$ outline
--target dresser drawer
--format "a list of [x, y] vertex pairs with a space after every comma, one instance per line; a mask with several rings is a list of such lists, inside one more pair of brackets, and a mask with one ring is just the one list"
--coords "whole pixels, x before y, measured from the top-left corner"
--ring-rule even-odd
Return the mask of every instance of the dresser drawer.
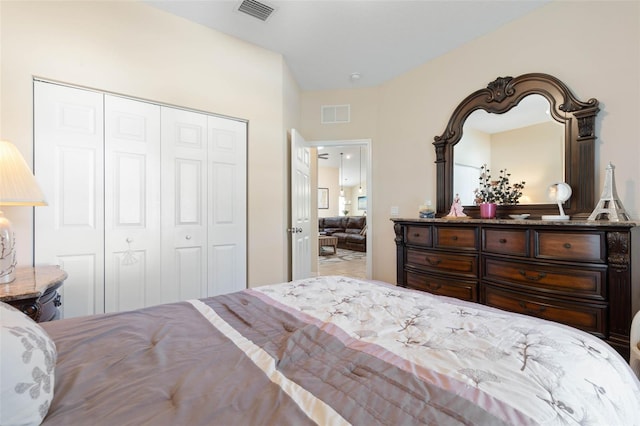
[[441, 248], [451, 248], [477, 250], [478, 248], [478, 231], [477, 227], [470, 228], [458, 227], [450, 227], [434, 226], [434, 247]]
[[419, 268], [419, 269], [444, 273], [448, 273], [477, 278], [478, 272], [476, 255], [460, 255], [438, 252], [407, 249], [407, 265]]
[[569, 325], [594, 334], [600, 337], [606, 337], [607, 332], [605, 322], [607, 310], [606, 304], [576, 304], [560, 301], [550, 298], [533, 296], [488, 285], [483, 286], [483, 303], [489, 306], [550, 320]]
[[606, 291], [606, 268], [574, 268], [566, 266], [545, 265], [501, 260], [484, 257], [484, 274], [483, 279], [507, 283], [528, 290], [538, 291], [573, 298], [579, 297], [597, 300], [605, 300], [607, 296]]
[[536, 247], [535, 257], [549, 259], [570, 260], [584, 262], [595, 262], [604, 263], [605, 259], [605, 234], [601, 232], [595, 232], [591, 233], [587, 232], [576, 233], [564, 232], [553, 232], [537, 231], [535, 235]]
[[419, 274], [412, 272], [406, 272], [406, 282], [408, 288], [424, 291], [434, 294], [452, 297], [473, 302], [477, 301], [477, 283], [474, 281], [468, 281], [445, 279], [434, 277], [427, 275]]
[[431, 226], [408, 226], [406, 229], [406, 243], [410, 245], [419, 245], [429, 247], [431, 246]]
[[528, 230], [512, 229], [483, 229], [483, 251], [492, 253], [513, 255], [518, 256], [528, 256]]

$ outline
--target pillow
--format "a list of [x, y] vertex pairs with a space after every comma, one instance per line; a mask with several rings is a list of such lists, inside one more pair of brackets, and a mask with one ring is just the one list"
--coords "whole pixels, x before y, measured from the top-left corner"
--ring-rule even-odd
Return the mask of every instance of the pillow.
[[5, 303], [0, 302], [0, 378], [0, 425], [39, 425], [47, 413], [53, 398], [54, 384], [54, 373], [57, 356], [55, 344], [41, 326], [20, 311]]

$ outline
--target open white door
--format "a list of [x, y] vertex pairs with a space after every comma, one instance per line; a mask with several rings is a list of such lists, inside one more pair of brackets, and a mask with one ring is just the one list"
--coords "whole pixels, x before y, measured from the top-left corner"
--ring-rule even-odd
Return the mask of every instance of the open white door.
[[303, 138], [296, 130], [292, 128], [291, 135], [291, 224], [289, 230], [291, 237], [291, 244], [290, 248], [292, 259], [292, 280], [307, 278], [311, 276], [311, 234], [310, 230], [311, 202], [311, 179], [310, 172], [311, 160], [310, 147]]

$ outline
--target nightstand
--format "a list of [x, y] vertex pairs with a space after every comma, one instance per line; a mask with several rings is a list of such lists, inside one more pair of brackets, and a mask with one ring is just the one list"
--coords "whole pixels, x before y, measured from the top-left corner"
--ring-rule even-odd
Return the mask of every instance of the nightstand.
[[38, 322], [45, 322], [60, 318], [60, 312], [58, 308], [61, 304], [59, 295], [57, 291], [67, 277], [67, 273], [57, 266], [37, 266], [35, 267], [21, 267], [16, 269], [16, 278], [12, 283], [0, 284], [0, 301], [10, 304]]

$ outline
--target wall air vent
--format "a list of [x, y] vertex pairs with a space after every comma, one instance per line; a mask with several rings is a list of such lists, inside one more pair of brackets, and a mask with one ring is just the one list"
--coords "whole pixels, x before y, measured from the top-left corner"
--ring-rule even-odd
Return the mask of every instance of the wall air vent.
[[350, 123], [350, 104], [344, 105], [321, 105], [321, 124], [327, 124]]
[[243, 0], [238, 7], [238, 11], [242, 12], [263, 21], [267, 20], [275, 9], [272, 7], [260, 2], [253, 0]]

